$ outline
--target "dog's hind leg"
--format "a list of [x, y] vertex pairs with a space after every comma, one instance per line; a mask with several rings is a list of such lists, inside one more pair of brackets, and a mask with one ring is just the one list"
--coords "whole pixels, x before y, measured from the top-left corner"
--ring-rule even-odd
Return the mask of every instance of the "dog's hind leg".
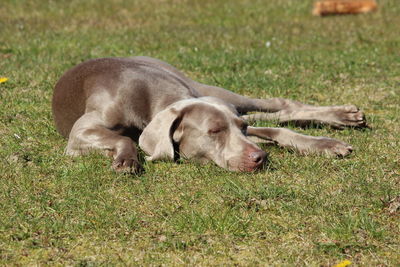
[[250, 98], [236, 94], [225, 89], [218, 87], [196, 83], [196, 90], [205, 96], [211, 96], [216, 97], [234, 105], [238, 112], [242, 114], [254, 111], [263, 113], [248, 114], [241, 117], [248, 121], [261, 120], [271, 120], [283, 123], [293, 121], [302, 126], [307, 125], [311, 123], [326, 124], [330, 125], [335, 128], [341, 129], [345, 127], [367, 127], [366, 121], [363, 112], [353, 105], [333, 106], [313, 106], [292, 100], [280, 98], [260, 99]]
[[228, 90], [219, 87], [202, 84], [195, 82], [195, 86], [196, 90], [200, 92], [204, 96], [211, 96], [216, 97], [225, 101], [235, 106], [235, 107], [241, 114], [253, 111], [268, 112], [275, 112], [287, 109], [301, 109], [310, 108], [314, 106], [304, 104], [300, 102], [292, 100], [280, 98], [258, 99], [246, 97], [232, 92]]
[[298, 125], [305, 126], [313, 123], [322, 124], [326, 124], [338, 129], [342, 129], [345, 127], [367, 127], [364, 114], [359, 109], [354, 106], [333, 106], [329, 107], [323, 107], [307, 109], [297, 109], [293, 110], [289, 109], [271, 113], [257, 113], [240, 116], [248, 122], [259, 120], [263, 121], [275, 121], [278, 123], [282, 123], [293, 122]]
[[99, 114], [95, 111], [85, 114], [76, 121], [70, 133], [66, 150], [66, 154], [75, 156], [85, 154], [92, 150], [102, 150], [113, 156], [114, 160], [112, 165], [115, 170], [121, 172], [128, 172], [135, 173], [140, 172], [142, 168], [138, 161], [136, 146], [131, 138], [121, 135], [121, 132], [107, 128], [103, 124]]

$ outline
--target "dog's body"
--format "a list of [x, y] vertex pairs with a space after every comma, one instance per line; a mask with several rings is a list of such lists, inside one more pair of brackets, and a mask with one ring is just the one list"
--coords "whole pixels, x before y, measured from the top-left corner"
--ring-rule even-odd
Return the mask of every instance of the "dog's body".
[[[266, 160], [266, 154], [250, 139], [254, 137], [258, 140], [273, 142], [285, 147], [292, 147], [303, 153], [315, 152], [341, 156], [345, 156], [352, 151], [351, 146], [340, 141], [323, 137], [313, 137], [301, 135], [287, 129], [260, 127], [247, 127], [246, 121], [258, 119], [282, 122], [295, 121], [303, 123], [314, 122], [328, 124], [338, 128], [349, 126], [356, 127], [366, 126], [364, 115], [354, 106], [340, 106], [316, 107], [289, 100], [276, 98], [268, 99], [252, 99], [238, 95], [224, 89], [195, 82], [165, 62], [146, 57], [133, 58], [109, 58], [90, 60], [78, 65], [64, 74], [55, 86], [53, 101], [53, 113], [58, 131], [64, 136], [69, 138], [66, 153], [72, 155], [81, 155], [92, 149], [110, 151], [114, 158], [113, 167], [117, 170], [127, 170], [135, 172], [140, 169], [135, 142], [139, 141], [139, 145], [149, 156], [149, 160], [166, 159], [174, 159], [178, 155], [199, 160], [205, 162], [211, 160], [222, 167], [233, 170], [250, 171], [260, 168]], [[250, 111], [260, 111], [264, 113], [239, 116]]]

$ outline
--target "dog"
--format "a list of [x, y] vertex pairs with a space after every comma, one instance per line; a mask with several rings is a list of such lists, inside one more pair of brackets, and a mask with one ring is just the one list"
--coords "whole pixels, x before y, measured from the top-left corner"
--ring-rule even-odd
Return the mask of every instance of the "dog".
[[100, 150], [113, 157], [112, 167], [117, 171], [137, 173], [143, 170], [138, 158], [137, 145], [147, 154], [146, 160], [176, 160], [181, 157], [205, 163], [211, 161], [223, 168], [234, 171], [253, 171], [261, 169], [267, 160], [267, 153], [258, 147], [256, 143], [269, 142], [298, 151], [303, 154], [315, 153], [343, 157], [351, 153], [353, 149], [349, 144], [331, 138], [306, 136], [284, 128], [252, 127], [247, 123], [257, 120], [272, 120], [282, 124], [292, 121], [305, 125], [312, 123], [326, 124], [336, 128], [367, 126], [364, 114], [355, 105], [331, 106], [314, 106], [283, 98], [255, 99], [239, 95], [219, 87], [207, 85], [191, 80], [174, 67], [164, 62], [153, 58], [140, 56], [131, 58], [104, 58], [89, 60], [78, 65], [67, 71], [55, 85], [52, 103], [52, 109], [56, 127], [60, 134], [68, 138], [66, 154], [74, 156], [81, 155], [93, 150]]

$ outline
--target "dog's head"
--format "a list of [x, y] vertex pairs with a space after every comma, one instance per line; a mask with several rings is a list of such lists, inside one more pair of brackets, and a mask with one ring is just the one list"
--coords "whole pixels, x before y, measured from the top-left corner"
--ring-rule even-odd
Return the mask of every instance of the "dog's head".
[[246, 129], [247, 125], [244, 120], [238, 116], [234, 107], [216, 98], [208, 97], [203, 98], [189, 99], [180, 101], [173, 104], [164, 110], [158, 113], [143, 131], [139, 139], [139, 146], [149, 155], [148, 160], [170, 159], [174, 159], [177, 153], [181, 156], [190, 159], [194, 159], [203, 162], [213, 161], [218, 165], [229, 170], [242, 171], [251, 171], [261, 168], [266, 159], [266, 153], [246, 137]]

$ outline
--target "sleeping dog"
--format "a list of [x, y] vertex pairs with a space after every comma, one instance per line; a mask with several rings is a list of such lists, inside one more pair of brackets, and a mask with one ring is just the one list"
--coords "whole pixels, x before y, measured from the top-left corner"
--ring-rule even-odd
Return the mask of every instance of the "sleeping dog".
[[303, 124], [314, 123], [327, 124], [337, 128], [349, 127], [366, 127], [366, 122], [363, 113], [353, 105], [319, 107], [281, 98], [261, 99], [248, 98], [218, 87], [202, 84], [190, 79], [178, 70], [165, 62], [147, 57], [134, 57], [132, 58], [105, 58], [89, 60], [74, 67], [65, 73], [56, 84], [53, 97], [52, 108], [57, 130], [68, 139], [66, 153], [70, 155], [82, 155], [94, 149], [104, 151], [113, 156], [112, 166], [117, 171], [138, 173], [141, 169], [137, 154], [137, 144], [148, 155], [147, 160], [172, 160], [182, 157], [203, 162], [213, 161], [222, 168], [237, 171], [253, 171], [261, 168], [266, 160], [267, 154], [256, 145], [257, 142], [272, 142], [280, 146], [292, 148], [302, 153], [318, 153], [344, 157], [352, 152], [352, 147], [341, 141], [325, 137], [315, 137], [303, 135], [284, 128], [254, 127], [247, 126], [249, 121], [260, 120], [272, 120], [282, 123], [293, 121]]

